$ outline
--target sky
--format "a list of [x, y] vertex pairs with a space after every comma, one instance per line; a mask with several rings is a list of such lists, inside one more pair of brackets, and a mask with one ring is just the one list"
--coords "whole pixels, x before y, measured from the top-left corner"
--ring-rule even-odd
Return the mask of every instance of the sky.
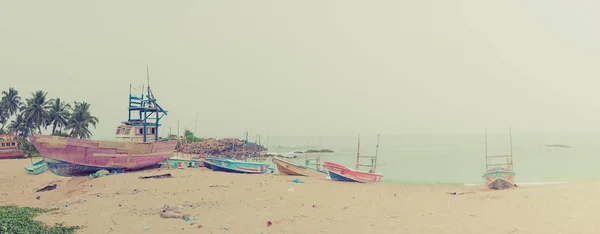
[[35, 90], [46, 90], [50, 98], [90, 102], [92, 114], [101, 120], [94, 132], [94, 138], [113, 138], [116, 126], [127, 119], [127, 100], [130, 84], [137, 87], [146, 83], [146, 65], [150, 72], [150, 85], [160, 105], [169, 111], [162, 123], [166, 131], [176, 132], [178, 120], [181, 128], [195, 129], [199, 136], [240, 136], [245, 133], [279, 136], [320, 136], [386, 134], [447, 134], [480, 133], [485, 128], [504, 130], [509, 126], [522, 132], [590, 133], [600, 131], [599, 61], [600, 57], [599, 1], [532, 0], [528, 1], [425, 0], [401, 1], [312, 0], [302, 1], [262, 0], [178, 1], [136, 0], [124, 1], [0, 1], [0, 89], [16, 88], [25, 99]]

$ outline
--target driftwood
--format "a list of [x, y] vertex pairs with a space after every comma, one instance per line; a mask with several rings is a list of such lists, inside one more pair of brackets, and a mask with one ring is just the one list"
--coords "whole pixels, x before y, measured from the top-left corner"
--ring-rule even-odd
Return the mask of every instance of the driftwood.
[[148, 179], [153, 178], [157, 179], [164, 178], [170, 178], [173, 176], [169, 173], [165, 174], [158, 175], [146, 176], [141, 176], [138, 178], [143, 179]]
[[49, 191], [53, 190], [57, 188], [57, 184], [52, 184], [54, 185], [50, 185], [46, 186], [43, 188], [36, 190], [36, 192], [42, 192]]

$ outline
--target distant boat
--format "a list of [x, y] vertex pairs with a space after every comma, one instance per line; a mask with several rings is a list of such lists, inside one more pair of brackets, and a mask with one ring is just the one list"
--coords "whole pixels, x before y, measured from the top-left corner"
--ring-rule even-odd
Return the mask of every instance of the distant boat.
[[256, 174], [263, 174], [267, 172], [272, 170], [268, 164], [261, 163], [247, 162], [232, 160], [220, 157], [207, 156], [203, 163], [209, 168], [215, 171], [220, 171], [233, 173]]
[[[157, 104], [149, 86], [145, 97], [143, 92], [141, 97], [132, 96], [130, 86], [129, 105], [129, 119], [116, 129], [116, 141], [106, 141], [71, 138], [45, 135], [32, 135], [30, 140], [40, 153], [51, 172], [59, 176], [77, 176], [88, 175], [100, 170], [139, 170], [157, 166], [160, 162], [170, 158], [173, 154], [177, 141], [159, 139], [158, 131], [160, 125], [158, 121], [168, 113]], [[156, 122], [148, 122], [149, 118]]]
[[326, 175], [326, 171], [319, 171], [315, 169], [304, 166], [294, 164], [290, 162], [281, 159], [275, 158], [273, 158], [272, 161], [276, 166], [280, 174], [295, 176], [319, 177], [323, 177]]
[[543, 146], [547, 147], [562, 148], [570, 148], [572, 147], [568, 145], [558, 144], [547, 144]]
[[337, 181], [349, 182], [372, 183], [377, 183], [381, 181], [383, 175], [374, 173], [363, 172], [354, 170], [341, 165], [325, 161], [323, 166], [328, 172], [331, 179]]
[[24, 153], [19, 147], [19, 142], [17, 137], [11, 134], [0, 134], [0, 159], [9, 159], [24, 158]]
[[44, 161], [45, 160], [40, 160], [36, 162], [31, 164], [27, 164], [24, 168], [28, 174], [35, 175], [39, 174], [49, 169]]

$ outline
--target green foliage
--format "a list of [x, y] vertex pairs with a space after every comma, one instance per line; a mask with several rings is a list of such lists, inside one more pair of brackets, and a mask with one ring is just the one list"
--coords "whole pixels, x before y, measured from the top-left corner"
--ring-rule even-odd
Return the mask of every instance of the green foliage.
[[195, 136], [194, 133], [187, 129], [186, 129], [184, 133], [184, 137], [186, 138], [187, 143], [198, 142], [202, 141], [202, 139]]
[[24, 110], [25, 116], [28, 121], [32, 123], [34, 127], [38, 130], [38, 133], [41, 133], [41, 128], [43, 127], [45, 128], [49, 122], [50, 117], [50, 113], [49, 111], [51, 107], [50, 104], [50, 100], [47, 100], [46, 95], [47, 97], [47, 92], [39, 91], [32, 93], [32, 97], [25, 100], [27, 104]]
[[70, 111], [71, 107], [70, 105], [64, 102], [61, 102], [60, 98], [56, 98], [56, 99], [51, 100], [51, 104], [49, 113], [49, 117], [48, 121], [52, 126], [52, 134], [54, 135], [56, 131], [56, 128], [61, 129], [67, 125], [67, 121], [71, 115]]
[[71, 130], [70, 137], [76, 137], [82, 139], [86, 139], [92, 136], [91, 130], [90, 132], [89, 128], [91, 124], [94, 128], [99, 121], [97, 117], [92, 116], [89, 110], [90, 104], [83, 102], [74, 102], [73, 112], [71, 114], [66, 126], [66, 130]]
[[0, 101], [0, 133], [7, 132], [3, 129], [8, 123], [8, 132], [15, 134], [22, 139], [26, 138], [35, 132], [41, 133], [43, 129], [47, 129], [48, 126], [52, 126], [52, 135], [65, 136], [62, 130], [66, 129], [70, 130], [70, 134], [66, 136], [82, 138], [89, 138], [93, 135], [89, 129], [89, 125], [95, 126], [99, 122], [97, 118], [91, 115], [89, 109], [90, 105], [85, 102], [75, 102], [75, 105], [71, 113], [71, 105], [64, 102], [59, 98], [47, 100], [47, 93], [43, 91], [39, 91], [33, 92], [31, 97], [22, 102], [18, 92], [12, 87], [7, 91], [3, 91]]
[[30, 157], [31, 157], [36, 154], [39, 154], [39, 152], [31, 142], [30, 142], [26, 139], [21, 139], [20, 143], [21, 145], [21, 149], [23, 150], [24, 154]]
[[50, 212], [56, 210], [36, 208], [27, 207], [5, 206], [0, 206], [0, 234], [17, 233], [34, 233], [57, 234], [71, 234], [81, 227], [75, 226], [66, 226], [58, 223], [53, 226], [49, 226], [42, 222], [32, 219], [36, 216], [43, 213]]
[[56, 131], [51, 135], [55, 136], [68, 137], [69, 137], [69, 134], [61, 131]]

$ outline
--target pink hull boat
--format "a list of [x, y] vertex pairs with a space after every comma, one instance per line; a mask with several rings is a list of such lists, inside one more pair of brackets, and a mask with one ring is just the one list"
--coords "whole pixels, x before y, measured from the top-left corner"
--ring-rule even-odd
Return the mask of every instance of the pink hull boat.
[[102, 169], [111, 170], [116, 170], [120, 169], [129, 170], [137, 170], [155, 166], [172, 156], [177, 142], [176, 140], [148, 142], [129, 142], [89, 140], [43, 135], [35, 135], [30, 137], [30, 140], [38, 150], [44, 159], [50, 171], [59, 176], [71, 176], [88, 175]]

